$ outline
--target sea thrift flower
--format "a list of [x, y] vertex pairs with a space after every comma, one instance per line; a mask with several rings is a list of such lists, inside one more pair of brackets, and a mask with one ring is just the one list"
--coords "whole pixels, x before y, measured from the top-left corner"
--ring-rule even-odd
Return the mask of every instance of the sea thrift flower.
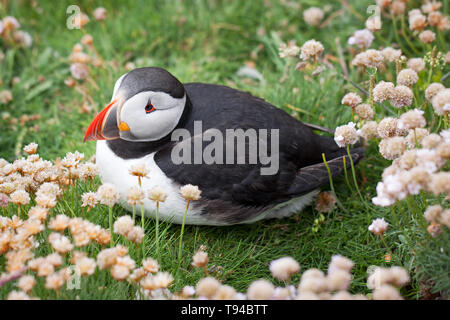
[[63, 214], [59, 214], [50, 220], [48, 225], [50, 229], [61, 232], [68, 228], [69, 227], [70, 219], [69, 217]]
[[393, 93], [394, 89], [394, 84], [390, 82], [381, 81], [374, 87], [373, 91], [373, 95], [374, 101], [378, 102], [380, 103], [390, 99]]
[[394, 88], [390, 100], [392, 106], [396, 108], [400, 108], [411, 105], [414, 97], [412, 90], [408, 87], [404, 85], [399, 85]]
[[96, 194], [98, 199], [100, 203], [107, 206], [112, 207], [120, 200], [120, 195], [115, 186], [111, 184], [107, 183], [105, 183], [99, 187]]
[[279, 280], [284, 281], [289, 281], [292, 275], [300, 271], [300, 267], [298, 263], [298, 262], [291, 257], [284, 257], [271, 261], [269, 268], [271, 272], [273, 277]]
[[44, 182], [39, 188], [36, 194], [37, 195], [46, 195], [55, 198], [61, 195], [62, 192], [59, 186], [55, 183]]
[[334, 291], [347, 290], [351, 282], [352, 277], [350, 273], [346, 271], [342, 270], [337, 270], [333, 272], [328, 274], [326, 278], [328, 285], [329, 290]]
[[336, 199], [332, 193], [330, 192], [320, 192], [316, 200], [315, 205], [316, 210], [323, 213], [327, 213], [331, 212], [334, 208], [336, 204]]
[[52, 208], [56, 206], [56, 202], [55, 198], [51, 195], [45, 194], [39, 194], [35, 199], [36, 202], [38, 206], [45, 208]]
[[157, 186], [153, 188], [148, 191], [148, 198], [156, 202], [165, 202], [168, 196], [165, 192], [163, 188]]
[[0, 193], [0, 207], [5, 208], [7, 207], [10, 201], [10, 199], [6, 194], [2, 193]]
[[431, 205], [433, 206], [428, 206], [425, 212], [424, 211], [424, 216], [427, 221], [431, 223], [435, 223], [438, 222], [440, 216], [443, 211], [443, 208], [439, 205]]
[[379, 147], [380, 153], [385, 159], [392, 160], [399, 157], [401, 155], [402, 155], [406, 148], [406, 143], [405, 138], [401, 137], [390, 137], [392, 138], [387, 138], [380, 141]]
[[75, 264], [75, 271], [77, 275], [84, 276], [88, 276], [94, 274], [96, 267], [96, 262], [93, 258], [83, 257], [79, 259], [78, 258]]
[[93, 179], [98, 175], [99, 171], [97, 165], [91, 162], [87, 162], [87, 163], [82, 164], [79, 166], [80, 174], [80, 178], [84, 179], [85, 180], [89, 179]]
[[186, 298], [192, 297], [196, 292], [195, 293], [195, 288], [191, 286], [187, 286], [183, 287], [183, 288], [181, 292], [181, 295]]
[[74, 87], [76, 83], [75, 79], [71, 77], [67, 77], [64, 82], [67, 87]]
[[130, 188], [127, 195], [127, 200], [128, 204], [134, 207], [138, 205], [141, 205], [145, 202], [143, 201], [145, 196], [144, 192], [138, 187], [134, 186]]
[[59, 253], [63, 254], [72, 250], [73, 250], [74, 246], [73, 246], [68, 238], [58, 233], [51, 233], [48, 239], [53, 249]]
[[92, 46], [93, 42], [93, 38], [92, 35], [88, 34], [84, 34], [81, 40], [81, 43], [87, 47]]
[[438, 91], [432, 99], [432, 105], [436, 114], [440, 115], [444, 115], [446, 113], [448, 114], [450, 111], [450, 89], [448, 88], [447, 88], [442, 90]]
[[425, 96], [428, 101], [431, 102], [434, 96], [440, 91], [445, 89], [444, 85], [440, 83], [431, 83], [427, 88], [425, 91]]
[[0, 91], [0, 103], [5, 104], [6, 104], [14, 99], [13, 98], [11, 91], [7, 90], [4, 90]]
[[111, 275], [114, 279], [119, 281], [124, 280], [130, 275], [130, 269], [125, 266], [119, 265], [115, 265], [110, 269]]
[[323, 45], [319, 42], [313, 39], [305, 42], [301, 48], [301, 52], [300, 57], [303, 60], [308, 60], [313, 59], [315, 62], [317, 59], [323, 51], [324, 49]]
[[368, 121], [363, 125], [361, 129], [357, 130], [357, 135], [367, 140], [378, 137], [377, 126], [379, 125], [374, 121]]
[[23, 149], [27, 154], [32, 155], [30, 154], [35, 154], [37, 150], [38, 146], [38, 144], [37, 144], [33, 142], [34, 143], [31, 143], [25, 146]]
[[73, 63], [78, 63], [84, 65], [89, 64], [91, 61], [91, 59], [89, 55], [83, 52], [75, 51], [74, 53], [73, 51], [69, 57], [69, 60]]
[[437, 237], [442, 233], [442, 229], [440, 228], [440, 224], [436, 223], [431, 223], [426, 229], [429, 234], [433, 237], [435, 238]]
[[342, 98], [341, 103], [343, 104], [351, 107], [354, 108], [358, 105], [361, 104], [362, 100], [360, 96], [358, 94], [351, 92], [349, 93], [348, 93]]
[[387, 230], [389, 225], [384, 219], [385, 218], [379, 218], [374, 220], [373, 220], [371, 225], [368, 228], [369, 231], [376, 235], [382, 236]]
[[369, 104], [359, 104], [355, 109], [355, 113], [363, 120], [370, 120], [373, 118], [374, 114], [374, 112], [372, 108]]
[[303, 13], [303, 17], [305, 21], [308, 25], [314, 26], [318, 26], [322, 20], [324, 16], [324, 15], [323, 11], [319, 8], [315, 7], [313, 7], [306, 9]]
[[422, 71], [425, 67], [425, 63], [422, 58], [410, 58], [407, 63], [407, 67], [413, 70], [418, 73], [418, 72]]
[[441, 12], [437, 11], [435, 12], [433, 12], [429, 13], [428, 18], [428, 23], [433, 27], [438, 27], [440, 24], [441, 26], [442, 21], [444, 18], [444, 17]]
[[359, 48], [364, 49], [369, 47], [374, 39], [372, 32], [366, 29], [362, 29], [364, 30], [357, 30], [353, 35], [353, 36], [348, 39], [348, 44], [351, 45], [357, 45]]
[[418, 81], [418, 76], [416, 72], [414, 70], [410, 69], [404, 69], [400, 71], [397, 76], [397, 85], [402, 85], [410, 87]]
[[148, 176], [149, 171], [146, 167], [145, 164], [141, 163], [143, 164], [135, 164], [130, 167], [129, 172], [131, 175], [139, 177], [138, 178], [138, 183], [140, 187], [141, 184], [141, 179], [145, 177], [146, 178], [148, 178], [147, 174]]
[[27, 205], [30, 201], [30, 197], [28, 193], [26, 191], [22, 190], [17, 190], [10, 194], [11, 203], [12, 202], [18, 205]]
[[409, 16], [409, 26], [411, 30], [415, 30], [420, 31], [427, 25], [427, 18], [422, 13], [421, 15], [420, 11], [417, 13]]
[[405, 3], [401, 0], [397, 0], [393, 1], [390, 7], [390, 9], [392, 13], [394, 16], [398, 16], [403, 15], [406, 9], [406, 7]]
[[436, 40], [436, 36], [434, 32], [430, 30], [427, 30], [422, 32], [419, 35], [419, 39], [423, 42], [428, 44]]
[[341, 270], [345, 271], [349, 273], [355, 264], [349, 259], [343, 256], [339, 255], [333, 255], [330, 262], [328, 270], [328, 274], [330, 274], [336, 271], [337, 270]]
[[450, 209], [447, 209], [443, 211], [439, 217], [439, 223], [443, 224], [444, 225], [448, 228], [450, 228]]
[[437, 11], [442, 7], [442, 3], [440, 1], [432, 0], [426, 0], [424, 4], [421, 7], [422, 11], [425, 13], [430, 13], [436, 11]]
[[6, 32], [18, 29], [19, 27], [20, 29], [20, 24], [16, 18], [12, 16], [5, 16], [2, 21], [3, 27], [3, 32]]
[[425, 127], [426, 123], [426, 120], [423, 115], [424, 111], [418, 109], [414, 109], [402, 114], [399, 120], [397, 125], [399, 129], [410, 129], [421, 128]]
[[193, 257], [192, 267], [193, 266], [197, 268], [201, 267], [204, 268], [207, 264], [209, 260], [208, 253], [202, 250], [198, 250]]
[[88, 207], [88, 211], [97, 205], [98, 201], [94, 192], [87, 192], [82, 194], [82, 207]]
[[376, 2], [377, 6], [381, 8], [381, 9], [385, 8], [389, 6], [391, 2], [391, 0], [376, 0]]
[[201, 297], [212, 298], [217, 291], [220, 286], [221, 285], [219, 281], [212, 277], [207, 277], [199, 280], [196, 286], [195, 290], [197, 294], [197, 295]]
[[403, 299], [398, 290], [394, 287], [390, 285], [383, 285], [381, 286], [376, 288], [373, 293], [373, 300], [403, 300]]
[[433, 149], [440, 145], [442, 142], [442, 137], [437, 134], [432, 133], [422, 139], [421, 144], [424, 148], [429, 149]]
[[218, 289], [215, 295], [214, 295], [212, 299], [215, 300], [234, 300], [236, 295], [236, 290], [230, 286], [226, 285], [221, 285]]
[[320, 270], [311, 269], [308, 270], [302, 275], [298, 290], [303, 293], [305, 292], [318, 293], [322, 293], [328, 290], [328, 282], [323, 274]]
[[90, 21], [89, 17], [84, 13], [81, 13], [80, 15], [79, 13], [75, 19], [78, 21], [75, 23], [79, 24], [79, 27], [82, 28]]
[[398, 60], [401, 56], [402, 53], [400, 49], [397, 50], [392, 48], [393, 47], [387, 47], [380, 51], [386, 61], [390, 62], [394, 62]]
[[358, 137], [356, 132], [355, 125], [352, 121], [346, 125], [340, 126], [336, 128], [335, 133], [334, 139], [336, 143], [339, 147], [344, 147], [348, 145], [351, 145], [357, 142]]
[[[436, 147], [436, 153], [440, 158], [448, 160], [450, 159], [450, 141], [446, 142], [444, 142], [440, 144]], [[423, 146], [426, 147], [425, 144], [425, 139], [428, 137], [425, 137], [422, 141]]]
[[186, 200], [199, 200], [201, 196], [201, 192], [198, 187], [199, 186], [194, 186], [190, 184], [188, 184], [186, 185], [181, 187], [180, 190], [181, 196]]
[[144, 230], [141, 228], [143, 227], [135, 226], [127, 233], [127, 235], [126, 236], [128, 240], [136, 244], [142, 243], [144, 236]]
[[125, 236], [130, 231], [131, 231], [134, 226], [134, 222], [132, 218], [131, 217], [127, 215], [128, 216], [123, 216], [118, 218], [114, 223], [113, 228], [114, 226], [114, 233], [116, 233]]
[[107, 17], [107, 11], [106, 9], [102, 7], [97, 7], [93, 12], [94, 19], [98, 21], [105, 21]]
[[297, 46], [295, 42], [296, 41], [289, 41], [287, 45], [284, 43], [281, 44], [279, 48], [279, 55], [281, 58], [292, 57], [296, 57], [300, 52], [300, 47]]
[[85, 64], [79, 63], [78, 62], [76, 63], [71, 64], [70, 69], [72, 76], [76, 79], [81, 80], [86, 79], [89, 75], [89, 71], [88, 67]]
[[34, 277], [30, 275], [24, 275], [19, 279], [17, 283], [17, 287], [24, 292], [30, 292], [35, 285], [36, 283], [36, 281]]
[[266, 280], [262, 279], [261, 280], [257, 280], [253, 282], [252, 282], [247, 291], [247, 295], [248, 299], [253, 300], [268, 300], [272, 298], [274, 294], [274, 288], [273, 284]]
[[30, 296], [28, 296], [25, 292], [21, 291], [13, 290], [8, 294], [7, 299], [8, 300], [31, 300]]
[[150, 258], [148, 258], [142, 261], [142, 266], [144, 270], [148, 273], [155, 273], [159, 271], [159, 265], [157, 260]]
[[26, 48], [31, 46], [33, 42], [33, 40], [30, 34], [24, 31], [19, 30], [14, 32], [12, 38], [14, 42], [17, 46]]
[[439, 172], [431, 175], [431, 180], [429, 183], [429, 188], [432, 193], [437, 196], [443, 193], [447, 194], [448, 196], [450, 193], [450, 172]]
[[383, 64], [384, 57], [383, 56], [380, 51], [372, 49], [370, 49], [356, 55], [354, 59], [352, 61], [352, 65], [358, 66], [362, 66], [370, 68], [380, 68]]

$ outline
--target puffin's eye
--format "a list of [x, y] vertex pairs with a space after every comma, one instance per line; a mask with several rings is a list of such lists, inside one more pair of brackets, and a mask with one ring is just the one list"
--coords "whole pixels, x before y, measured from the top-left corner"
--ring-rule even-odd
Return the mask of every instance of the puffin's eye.
[[151, 103], [150, 101], [146, 106], [145, 109], [146, 114], [150, 113], [156, 110], [154, 107]]

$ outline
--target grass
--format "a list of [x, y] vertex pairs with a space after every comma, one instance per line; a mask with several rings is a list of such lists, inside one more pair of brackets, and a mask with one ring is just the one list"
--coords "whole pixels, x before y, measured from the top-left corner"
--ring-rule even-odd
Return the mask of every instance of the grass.
[[[33, 141], [39, 144], [39, 154], [46, 159], [62, 158], [67, 151], [77, 150], [86, 154], [87, 158], [95, 153], [95, 143], [82, 143], [83, 134], [95, 114], [109, 102], [115, 80], [124, 73], [126, 62], [133, 62], [137, 66], [150, 65], [164, 67], [183, 82], [202, 82], [224, 84], [252, 93], [291, 113], [293, 105], [298, 111], [293, 114], [301, 120], [333, 128], [351, 119], [351, 110], [340, 105], [340, 99], [352, 86], [342, 78], [338, 63], [334, 63], [335, 68], [324, 72], [319, 77], [308, 79], [290, 66], [285, 82], [280, 83], [287, 61], [278, 57], [279, 42], [294, 39], [300, 44], [312, 37], [324, 44], [326, 54], [337, 56], [336, 37], [345, 48], [346, 39], [357, 29], [362, 28], [363, 22], [339, 1], [328, 1], [329, 12], [343, 11], [322, 28], [310, 27], [304, 23], [300, 10], [291, 7], [290, 2], [266, 1], [258, 5], [251, 1], [141, 1], [106, 2], [77, 1], [82, 10], [90, 14], [98, 5], [108, 9], [108, 18], [103, 24], [90, 20], [84, 31], [66, 29], [66, 9], [70, 1], [41, 2], [31, 7], [20, 1], [10, 1], [8, 6], [0, 6], [0, 16], [12, 15], [18, 18], [24, 29], [34, 36], [33, 48], [25, 50], [8, 50], [0, 68], [3, 89], [10, 87], [9, 83], [15, 75], [22, 80], [12, 87], [14, 101], [0, 109], [17, 118], [25, 114], [39, 114], [41, 119], [14, 126], [3, 120], [0, 135], [0, 156], [10, 161], [21, 155], [22, 146]], [[375, 186], [388, 162], [377, 155], [376, 146], [371, 145], [364, 160], [356, 167], [356, 174], [363, 201], [358, 196], [355, 189], [349, 190], [343, 177], [334, 181], [336, 192], [346, 211], [336, 209], [325, 217], [316, 233], [310, 230], [319, 214], [311, 206], [291, 218], [265, 221], [256, 224], [225, 227], [186, 226], [181, 264], [175, 263], [181, 226], [160, 223], [161, 247], [160, 255], [156, 257], [155, 221], [146, 220], [146, 254], [158, 258], [162, 270], [172, 273], [175, 278], [174, 290], [186, 285], [194, 285], [204, 274], [190, 266], [190, 259], [200, 245], [207, 245], [211, 264], [216, 267], [215, 276], [239, 290], [245, 291], [250, 282], [258, 278], [269, 278], [268, 262], [288, 254], [299, 261], [303, 270], [310, 268], [326, 269], [332, 255], [340, 254], [354, 260], [352, 293], [369, 293], [366, 286], [367, 270], [372, 265], [402, 265], [413, 275], [413, 282], [401, 292], [410, 299], [420, 298], [419, 280], [413, 273], [417, 258], [396, 226], [391, 210], [371, 205], [371, 199], [375, 194]], [[94, 102], [92, 114], [81, 113], [83, 97], [73, 89], [65, 86], [64, 81], [69, 74], [68, 58], [74, 44], [80, 40], [85, 31], [93, 36], [95, 46], [103, 59], [109, 62], [106, 68], [90, 68], [94, 85], [89, 82], [84, 86]], [[60, 296], [43, 289], [43, 281], [35, 290], [41, 298], [130, 299], [134, 294], [131, 285], [112, 281], [105, 271], [97, 271], [95, 276], [82, 280], [80, 290], [65, 290]], [[54, 210], [52, 214], [81, 215], [80, 195], [89, 189], [87, 185], [80, 183], [74, 189], [73, 195], [67, 194]], [[366, 229], [372, 220], [383, 216], [391, 225], [384, 238], [388, 248]], [[260, 82], [237, 77], [235, 72], [248, 61], [253, 61], [266, 81]], [[99, 206], [85, 215], [93, 222], [108, 227], [108, 210]], [[348, 1], [355, 10], [364, 16], [370, 1]], [[426, 279], [449, 271], [445, 264], [440, 264], [439, 270], [423, 271]], [[319, 0], [298, 1], [302, 8], [325, 5]], [[131, 247], [130, 255], [140, 262], [140, 249]], [[13, 286], [9, 284], [0, 290], [0, 298], [4, 298]], [[112, 212], [116, 218], [126, 212], [117, 205]], [[389, 32], [384, 39], [389, 43], [394, 41], [394, 32]], [[448, 286], [448, 277], [443, 277], [439, 290]], [[449, 246], [448, 239], [430, 246]], [[350, 78], [358, 79], [355, 69], [350, 71]], [[392, 261], [387, 262], [384, 256], [390, 252]], [[425, 257], [431, 261], [424, 265], [436, 263], [424, 252]], [[127, 243], [116, 235], [116, 241]], [[99, 248], [91, 247], [92, 252], [98, 252]], [[292, 283], [298, 283], [298, 274]], [[1, 266], [5, 257], [0, 257]]]

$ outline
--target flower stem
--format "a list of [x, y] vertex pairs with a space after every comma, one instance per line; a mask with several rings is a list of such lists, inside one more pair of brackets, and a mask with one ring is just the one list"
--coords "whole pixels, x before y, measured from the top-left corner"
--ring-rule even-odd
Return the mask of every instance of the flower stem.
[[113, 236], [114, 232], [113, 234], [112, 216], [112, 207], [109, 207], [109, 228], [111, 235], [110, 247], [114, 246], [113, 245]]
[[141, 226], [144, 232], [144, 237], [142, 243], [142, 258], [146, 257], [145, 256], [145, 218], [143, 205], [141, 203]]
[[328, 173], [330, 186], [332, 193], [336, 200], [336, 202], [341, 209], [345, 212], [346, 211], [344, 207], [339, 200], [335, 192], [334, 186], [333, 183], [332, 175], [326, 160], [325, 155], [326, 154], [322, 153], [322, 157]]
[[351, 165], [352, 174], [355, 186], [358, 194], [362, 202], [363, 201], [364, 203], [364, 200], [360, 192], [359, 187], [357, 183], [356, 177], [355, 170], [352, 157], [350, 153], [350, 147], [351, 146], [347, 145], [347, 153], [349, 157]]
[[186, 208], [183, 219], [182, 223], [181, 236], [180, 234], [179, 249], [178, 255], [179, 261], [181, 258], [182, 242], [184, 231], [185, 221], [187, 214], [189, 206], [190, 200], [187, 200], [186, 207]]
[[156, 204], [156, 226], [155, 230], [156, 234], [157, 254], [159, 257], [159, 249], [160, 251], [159, 244], [159, 201], [157, 201]]
[[348, 178], [347, 168], [346, 163], [346, 157], [343, 157], [344, 174], [345, 180], [348, 188], [351, 193], [353, 193], [353, 189], [352, 189], [349, 181]]

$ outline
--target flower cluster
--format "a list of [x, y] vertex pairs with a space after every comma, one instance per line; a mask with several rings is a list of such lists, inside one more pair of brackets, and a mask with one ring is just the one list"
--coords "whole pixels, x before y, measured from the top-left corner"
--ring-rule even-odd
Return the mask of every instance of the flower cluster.
[[10, 46], [23, 47], [29, 47], [33, 44], [33, 39], [30, 34], [24, 31], [20, 30], [21, 26], [19, 22], [15, 17], [11, 16], [5, 16], [0, 21], [0, 36], [6, 44]]

